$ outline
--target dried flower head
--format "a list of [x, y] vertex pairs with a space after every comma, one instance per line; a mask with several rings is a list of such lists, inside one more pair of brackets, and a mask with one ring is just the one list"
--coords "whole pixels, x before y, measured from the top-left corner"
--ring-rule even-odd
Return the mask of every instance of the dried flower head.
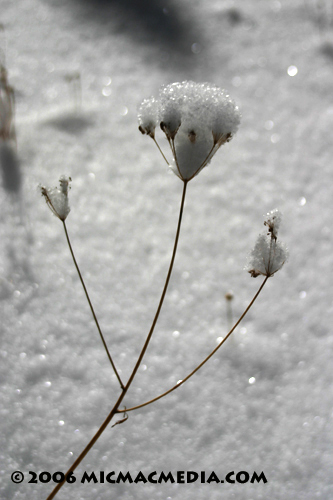
[[67, 177], [64, 175], [62, 175], [59, 180], [60, 187], [51, 188], [43, 186], [39, 186], [42, 194], [45, 199], [47, 204], [51, 210], [60, 220], [65, 221], [70, 211], [68, 200], [68, 191], [70, 187], [69, 184], [71, 181], [71, 177]]
[[269, 277], [273, 276], [276, 272], [282, 268], [288, 257], [288, 250], [286, 246], [277, 240], [278, 231], [282, 217], [282, 214], [276, 209], [267, 214], [264, 225], [268, 227], [268, 233], [259, 235], [254, 248], [251, 253], [246, 266], [245, 269], [254, 277], [261, 275]]
[[138, 114], [139, 126], [139, 130], [143, 133], [141, 134], [146, 134], [153, 138], [154, 138], [155, 134], [155, 130], [157, 121], [158, 111], [158, 105], [157, 101], [153, 98], [149, 99], [145, 99], [141, 104]]
[[174, 83], [161, 88], [158, 98], [145, 99], [142, 103], [138, 112], [139, 129], [143, 134], [147, 134], [155, 140], [155, 130], [158, 124], [165, 134], [170, 146], [173, 159], [169, 165], [175, 174], [183, 181], [189, 181], [199, 173], [204, 167], [208, 165], [216, 152], [224, 143], [229, 142], [237, 130], [240, 122], [240, 113], [238, 108], [230, 97], [222, 89], [206, 83], [198, 84], [191, 81], [185, 81], [181, 83]]

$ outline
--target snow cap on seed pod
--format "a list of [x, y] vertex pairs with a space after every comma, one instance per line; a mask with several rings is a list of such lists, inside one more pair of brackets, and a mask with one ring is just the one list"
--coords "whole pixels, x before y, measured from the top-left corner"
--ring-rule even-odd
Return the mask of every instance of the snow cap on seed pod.
[[274, 209], [266, 215], [264, 225], [268, 227], [268, 233], [259, 235], [252, 251], [248, 259], [245, 269], [254, 277], [261, 275], [269, 277], [273, 276], [277, 271], [281, 269], [288, 258], [288, 250], [286, 245], [277, 240], [277, 236], [282, 217], [280, 210]]
[[71, 182], [71, 178], [64, 175], [62, 175], [59, 180], [59, 188], [57, 187], [52, 188], [44, 186], [39, 186], [41, 193], [44, 197], [47, 204], [51, 210], [60, 220], [65, 221], [70, 211], [68, 199], [68, 191], [70, 187], [69, 184]]
[[[157, 120], [169, 143], [173, 157], [170, 166], [174, 173], [183, 181], [189, 181], [199, 173], [204, 167], [208, 165], [216, 152], [223, 143], [229, 142], [238, 129], [241, 115], [238, 108], [225, 91], [213, 85], [206, 83], [199, 84], [191, 81], [186, 81], [179, 83], [174, 83], [161, 88], [158, 99], [154, 99], [154, 113], [157, 109]], [[145, 100], [139, 110], [139, 129], [150, 135], [150, 128], [142, 124], [148, 124], [152, 113], [150, 107]]]
[[276, 239], [282, 218], [282, 214], [281, 213], [278, 209], [274, 209], [266, 214], [265, 219], [264, 225], [268, 227], [268, 232]]
[[157, 125], [158, 121], [158, 104], [154, 97], [144, 100], [140, 105], [138, 113], [139, 129], [142, 133], [142, 134], [146, 134], [153, 138], [154, 138], [155, 134], [155, 129]]

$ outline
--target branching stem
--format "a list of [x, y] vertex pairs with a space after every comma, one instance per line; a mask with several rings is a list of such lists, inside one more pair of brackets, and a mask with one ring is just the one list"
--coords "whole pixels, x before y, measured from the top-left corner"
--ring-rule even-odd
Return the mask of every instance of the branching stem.
[[[178, 388], [182, 385], [188, 380], [216, 353], [234, 331], [250, 309], [261, 292], [264, 286], [268, 279], [267, 275], [255, 295], [241, 316], [228, 333], [218, 345], [189, 375], [188, 374], [185, 378], [170, 389], [156, 397], [146, 402], [131, 408], [126, 408], [126, 412], [130, 412], [148, 405], [160, 399], [169, 394]], [[117, 410], [116, 414], [117, 413], [123, 413], [124, 410]]]
[[[94, 445], [109, 424], [114, 416], [118, 411], [119, 407], [132, 383], [135, 376], [147, 349], [156, 325], [164, 300], [170, 279], [176, 254], [180, 232], [181, 225], [186, 193], [187, 181], [184, 180], [182, 196], [179, 214], [178, 223], [174, 245], [168, 272], [157, 310], [154, 317], [152, 324], [141, 352], [130, 376], [118, 399], [113, 408], [97, 432], [73, 464], [66, 473], [65, 478], [74, 471]], [[65, 484], [65, 480], [57, 485], [47, 498], [47, 500], [52, 500], [60, 489]], [[77, 266], [73, 252], [72, 254], [74, 262]], [[68, 237], [65, 224], [64, 223], [65, 232]]]

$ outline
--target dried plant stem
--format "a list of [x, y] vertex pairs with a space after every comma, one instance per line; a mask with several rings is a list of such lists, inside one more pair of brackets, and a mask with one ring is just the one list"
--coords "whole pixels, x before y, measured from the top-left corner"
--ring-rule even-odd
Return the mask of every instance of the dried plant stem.
[[233, 324], [233, 307], [232, 309], [233, 296], [232, 292], [228, 292], [225, 294], [226, 306], [226, 311], [227, 327], [227, 331], [228, 331], [232, 328]]
[[[170, 389], [156, 397], [146, 402], [131, 408], [126, 408], [126, 413], [143, 407], [155, 402], [156, 401], [171, 393], [182, 385], [188, 380], [209, 360], [220, 348], [230, 336], [240, 323], [248, 312], [254, 303], [261, 292], [269, 277], [266, 277], [255, 295], [243, 313], [228, 333], [218, 345], [194, 370], [181, 381], [174, 386]], [[115, 413], [122, 413], [119, 409]]]
[[147, 336], [146, 340], [135, 366], [129, 379], [124, 390], [126, 393], [135, 376], [144, 356], [147, 349], [156, 325], [164, 300], [170, 279], [177, 250], [178, 243], [185, 200], [186, 195], [187, 181], [184, 181], [183, 188], [181, 203], [180, 208], [177, 228], [175, 240], [171, 259], [168, 272], [158, 307], [149, 332]]
[[111, 355], [109, 351], [103, 335], [96, 315], [91, 301], [86, 287], [82, 276], [73, 251], [66, 225], [65, 220], [62, 220], [65, 233], [67, 241], [73, 260], [75, 266], [80, 280], [86, 296], [89, 305], [96, 325], [106, 352], [115, 374], [116, 375], [122, 389], [124, 389], [124, 385], [113, 361]]
[[[109, 424], [116, 413], [120, 413], [119, 408], [135, 376], [147, 349], [155, 328], [164, 300], [170, 279], [176, 254], [180, 232], [181, 225], [186, 193], [187, 181], [184, 180], [182, 196], [179, 214], [178, 223], [174, 245], [168, 272], [157, 310], [154, 317], [152, 324], [141, 352], [130, 376], [117, 401], [109, 414], [97, 432], [73, 464], [66, 473], [66, 477], [75, 470], [99, 438]], [[47, 500], [52, 500], [60, 489], [65, 484], [65, 480], [57, 485], [47, 498]], [[66, 235], [68, 237], [65, 224], [64, 224]], [[76, 262], [73, 253], [72, 254], [75, 264]]]
[[157, 142], [154, 136], [153, 139], [155, 143], [163, 158], [169, 167], [169, 163], [161, 148]]

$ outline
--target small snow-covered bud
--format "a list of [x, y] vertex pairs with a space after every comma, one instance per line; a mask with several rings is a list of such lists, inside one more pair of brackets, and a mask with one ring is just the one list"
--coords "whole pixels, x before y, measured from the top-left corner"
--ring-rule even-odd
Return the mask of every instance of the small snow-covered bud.
[[[153, 103], [157, 103], [157, 118], [161, 128], [165, 134], [169, 143], [173, 158], [170, 166], [174, 173], [182, 180], [187, 182], [197, 175], [203, 168], [209, 164], [212, 158], [221, 145], [230, 141], [237, 130], [240, 122], [240, 113], [238, 108], [225, 91], [213, 85], [206, 83], [199, 84], [191, 81], [185, 81], [181, 83], [177, 82], [161, 88], [159, 96]], [[146, 129], [143, 124], [143, 115], [142, 108], [146, 109], [147, 103], [143, 101], [139, 113], [140, 131], [147, 133]]]
[[142, 102], [138, 112], [139, 130], [143, 133], [141, 134], [146, 134], [153, 138], [154, 138], [155, 134], [155, 129], [158, 122], [158, 102], [153, 98], [149, 98], [151, 99], [146, 99]]
[[65, 221], [70, 211], [68, 200], [68, 196], [69, 184], [71, 181], [71, 177], [67, 177], [62, 175], [59, 180], [60, 187], [49, 188], [44, 186], [39, 186], [41, 193], [44, 197], [48, 206], [51, 210], [60, 220]]
[[175, 137], [181, 124], [182, 118], [181, 110], [182, 98], [182, 94], [179, 88], [179, 83], [175, 83], [164, 87], [160, 90], [159, 109], [159, 118], [161, 130], [165, 133], [168, 140], [173, 140]]
[[275, 209], [271, 211], [266, 214], [265, 219], [264, 225], [268, 227], [268, 231], [272, 235], [274, 239], [276, 239], [282, 218], [282, 214], [281, 213], [278, 209]]
[[261, 275], [269, 277], [273, 276], [276, 272], [282, 268], [288, 257], [288, 251], [285, 245], [275, 240], [276, 239], [267, 238], [267, 235], [261, 234], [258, 237], [254, 248], [251, 253], [246, 269], [251, 274], [252, 278]]
[[273, 210], [267, 214], [268, 217], [265, 223], [269, 228], [269, 232], [265, 234], [260, 234], [257, 239], [255, 246], [248, 259], [245, 269], [254, 277], [261, 275], [269, 277], [273, 276], [277, 271], [281, 269], [288, 258], [288, 249], [284, 244], [277, 240], [277, 233], [281, 220], [281, 213], [277, 210]]
[[63, 175], [59, 178], [60, 190], [67, 198], [68, 194], [68, 190], [70, 189], [69, 183], [71, 182], [71, 177], [68, 177], [64, 175]]

